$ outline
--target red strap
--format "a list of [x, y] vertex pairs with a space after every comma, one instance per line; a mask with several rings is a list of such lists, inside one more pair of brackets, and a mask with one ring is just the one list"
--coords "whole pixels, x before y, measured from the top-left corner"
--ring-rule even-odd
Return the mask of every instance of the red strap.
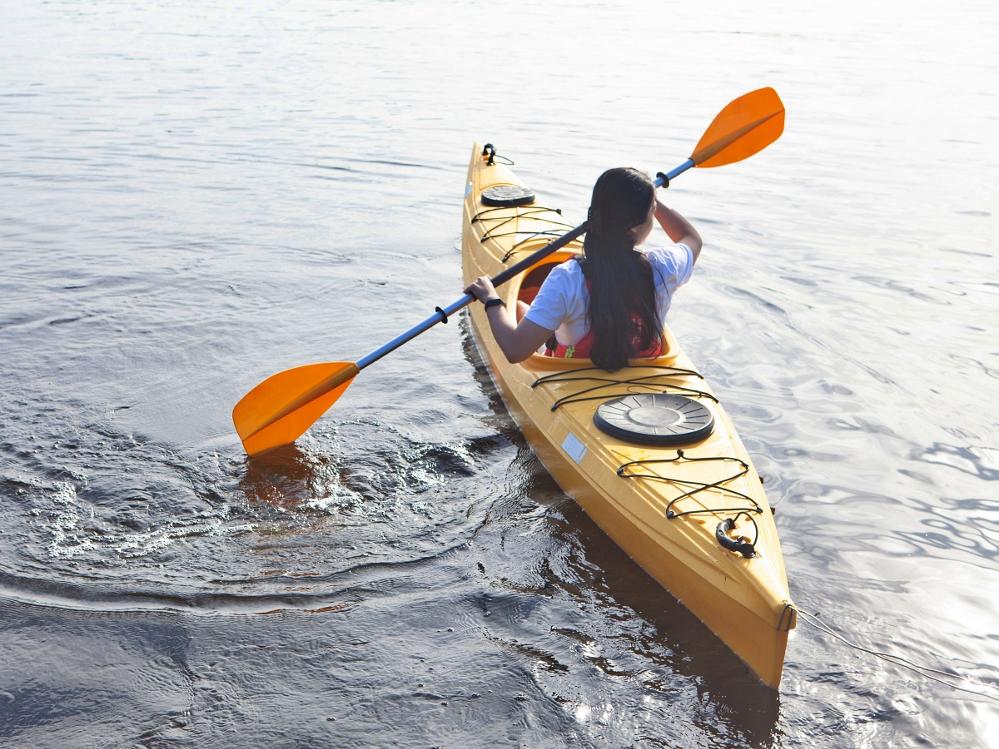
[[[554, 349], [547, 348], [544, 355], [560, 358], [590, 358], [594, 341], [594, 336], [592, 330], [590, 330], [574, 345], [557, 344]], [[662, 336], [660, 336], [647, 348], [637, 353], [634, 358], [653, 358], [661, 356], [664, 352]], [[637, 340], [633, 340], [633, 345], [637, 345]]]
[[[590, 358], [594, 340], [593, 330], [589, 330], [576, 344], [566, 345], [559, 343], [553, 348], [547, 347], [544, 355], [559, 358]], [[664, 354], [662, 337], [660, 336], [647, 348], [637, 353], [635, 358], [654, 358]], [[524, 299], [526, 288], [520, 293], [520, 298], [527, 302], [531, 303], [539, 290], [534, 286], [530, 299]], [[632, 319], [635, 327], [638, 327], [640, 320], [638, 316], [633, 314]], [[591, 282], [586, 278], [584, 282], [589, 293], [591, 290]], [[633, 339], [633, 346], [638, 344], [637, 335]]]
[[592, 331], [588, 331], [575, 345], [567, 345], [558, 343], [554, 349], [546, 347], [545, 356], [561, 358], [590, 358], [594, 338]]

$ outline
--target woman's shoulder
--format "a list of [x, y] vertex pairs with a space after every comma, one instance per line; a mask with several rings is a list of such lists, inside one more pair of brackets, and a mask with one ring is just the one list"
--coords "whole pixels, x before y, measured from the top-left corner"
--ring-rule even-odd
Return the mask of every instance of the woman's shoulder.
[[643, 252], [650, 262], [659, 263], [669, 263], [684, 262], [692, 253], [691, 248], [685, 243], [680, 243], [662, 246], [656, 246], [649, 248], [644, 248]]
[[684, 243], [680, 243], [672, 245], [655, 247], [645, 250], [645, 255], [653, 270], [657, 284], [680, 285], [688, 280], [692, 271], [694, 258], [691, 248]]
[[584, 278], [582, 266], [578, 259], [573, 258], [555, 266], [550, 272], [546, 278], [544, 283], [556, 283], [562, 285], [577, 285], [582, 283]]

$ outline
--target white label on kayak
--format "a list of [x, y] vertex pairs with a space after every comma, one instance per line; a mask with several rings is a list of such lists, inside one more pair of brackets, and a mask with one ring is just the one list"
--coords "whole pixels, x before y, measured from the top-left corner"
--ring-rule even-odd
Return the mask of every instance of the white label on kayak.
[[575, 435], [570, 432], [562, 443], [562, 449], [578, 464], [584, 458], [586, 451], [586, 447]]
[[471, 193], [473, 188], [472, 186], [472, 182], [468, 181], [466, 186], [465, 193], [465, 197], [467, 198]]

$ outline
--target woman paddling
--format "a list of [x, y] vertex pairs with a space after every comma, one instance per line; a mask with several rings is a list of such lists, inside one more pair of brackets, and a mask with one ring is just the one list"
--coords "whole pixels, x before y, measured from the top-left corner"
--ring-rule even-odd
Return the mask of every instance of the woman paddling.
[[[510, 363], [524, 361], [547, 342], [546, 355], [591, 359], [597, 366], [612, 371], [625, 367], [629, 359], [661, 355], [663, 322], [675, 290], [689, 279], [703, 242], [690, 222], [656, 199], [654, 185], [644, 173], [631, 168], [614, 168], [603, 173], [594, 184], [582, 257], [555, 267], [544, 281], [530, 307], [519, 300], [516, 320], [507, 309], [487, 276], [480, 277], [464, 291], [485, 304], [492, 334]], [[650, 234], [655, 218], [676, 245], [642, 252], [636, 249]]]

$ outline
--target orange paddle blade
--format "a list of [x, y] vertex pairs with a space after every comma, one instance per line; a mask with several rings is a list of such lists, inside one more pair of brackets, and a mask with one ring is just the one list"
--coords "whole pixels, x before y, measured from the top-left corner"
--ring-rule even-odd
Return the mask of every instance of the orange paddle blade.
[[312, 425], [342, 394], [359, 371], [354, 362], [329, 362], [301, 366], [280, 372], [263, 381], [250, 391], [237, 403], [232, 412], [233, 422], [247, 453], [252, 456], [273, 448], [292, 443]]
[[715, 167], [737, 162], [755, 154], [777, 139], [783, 133], [785, 114], [783, 103], [774, 89], [767, 87], [746, 94], [732, 101], [717, 115], [698, 143], [691, 158], [697, 167]]

